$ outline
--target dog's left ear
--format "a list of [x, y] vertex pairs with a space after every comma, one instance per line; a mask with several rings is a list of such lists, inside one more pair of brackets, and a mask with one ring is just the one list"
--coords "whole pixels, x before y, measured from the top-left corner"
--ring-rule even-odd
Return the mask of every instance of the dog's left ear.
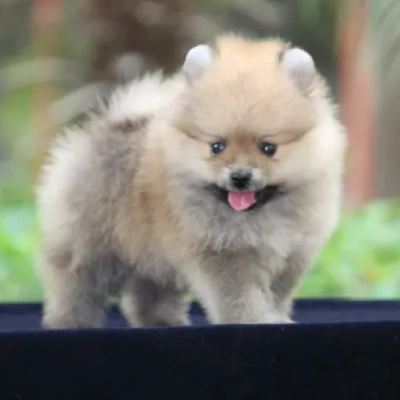
[[210, 46], [202, 44], [195, 47], [188, 51], [184, 63], [182, 67], [182, 71], [188, 82], [191, 83], [197, 78], [201, 75], [201, 73], [209, 67], [212, 61], [212, 50]]
[[314, 79], [317, 74], [317, 72], [314, 61], [311, 55], [305, 51], [299, 48], [294, 47], [289, 49], [284, 52], [281, 59], [282, 65], [285, 70], [289, 76], [301, 92], [306, 93]]

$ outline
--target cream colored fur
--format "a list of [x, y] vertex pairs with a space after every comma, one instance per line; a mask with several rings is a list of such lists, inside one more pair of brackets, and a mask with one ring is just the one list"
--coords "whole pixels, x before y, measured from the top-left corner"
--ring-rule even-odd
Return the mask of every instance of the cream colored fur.
[[[71, 128], [53, 146], [38, 188], [38, 200], [44, 236], [39, 271], [45, 294], [45, 325], [53, 328], [94, 327], [102, 325], [107, 297], [113, 293], [121, 295], [121, 307], [128, 321], [135, 326], [168, 326], [188, 323], [183, 295], [190, 292], [197, 294], [212, 323], [272, 323], [289, 321], [293, 292], [336, 226], [340, 212], [342, 193], [342, 179], [346, 140], [322, 77], [317, 72], [305, 91], [282, 66], [282, 55], [289, 45], [279, 40], [252, 41], [228, 34], [216, 40], [211, 62], [201, 64], [201, 71], [195, 65], [189, 81], [180, 73], [166, 80], [159, 74], [149, 75], [117, 91], [101, 114], [91, 117], [84, 126]], [[236, 211], [213, 194], [213, 187], [229, 189], [229, 174], [237, 167], [252, 169], [252, 189], [260, 190], [267, 185], [279, 185], [283, 192], [264, 205], [247, 212]], [[276, 155], [269, 157], [261, 152], [258, 145], [264, 139], [279, 146]], [[211, 155], [210, 143], [224, 139], [227, 148], [221, 154]]]

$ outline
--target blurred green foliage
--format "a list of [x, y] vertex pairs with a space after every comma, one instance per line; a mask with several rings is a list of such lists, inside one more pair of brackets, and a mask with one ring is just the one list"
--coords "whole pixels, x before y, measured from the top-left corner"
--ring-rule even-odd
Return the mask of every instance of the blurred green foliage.
[[338, 296], [352, 298], [392, 298], [400, 296], [400, 247], [400, 203], [396, 200], [374, 202], [357, 211], [343, 213], [341, 223], [326, 247], [322, 251], [313, 270], [309, 274], [300, 290], [299, 295], [303, 297], [321, 297]]
[[29, 140], [31, 136], [30, 128], [32, 124], [31, 109], [32, 111], [32, 87], [28, 86], [24, 86], [12, 91], [0, 102], [1, 139], [0, 146], [5, 146], [4, 164], [0, 172], [0, 206], [7, 205], [25, 204], [30, 201], [31, 196], [29, 183], [31, 178], [29, 160], [30, 151], [32, 144]]
[[2, 207], [0, 215], [0, 301], [32, 301], [39, 300], [41, 296], [40, 286], [34, 271], [34, 264], [39, 242], [39, 237], [37, 224], [35, 216], [35, 212], [33, 204], [26, 203], [13, 206]]

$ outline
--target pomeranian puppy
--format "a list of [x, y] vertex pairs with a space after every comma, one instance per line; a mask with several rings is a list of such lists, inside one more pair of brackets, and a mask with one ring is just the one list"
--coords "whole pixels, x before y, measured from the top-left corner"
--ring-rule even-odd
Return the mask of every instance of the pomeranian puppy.
[[85, 124], [71, 129], [55, 143], [43, 172], [38, 190], [38, 201], [44, 237], [39, 271], [45, 296], [43, 325], [52, 328], [86, 328], [102, 326], [109, 294], [119, 295], [122, 312], [132, 326], [168, 326], [189, 324], [185, 293], [195, 293], [212, 323], [290, 323], [293, 292], [336, 226], [342, 203], [342, 176], [347, 142], [329, 95], [326, 83], [317, 70], [311, 55], [279, 39], [254, 40], [235, 35], [222, 35], [211, 45], [199, 45], [188, 51], [182, 70], [168, 79], [159, 74], [149, 75], [118, 90], [100, 113], [91, 116]]

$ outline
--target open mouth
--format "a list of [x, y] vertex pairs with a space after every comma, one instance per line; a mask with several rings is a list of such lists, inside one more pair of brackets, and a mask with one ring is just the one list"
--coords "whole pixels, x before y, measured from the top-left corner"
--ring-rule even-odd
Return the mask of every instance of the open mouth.
[[280, 185], [270, 185], [265, 187], [261, 190], [257, 191], [227, 191], [215, 185], [211, 187], [211, 190], [218, 199], [224, 202], [237, 211], [250, 211], [260, 207], [266, 204], [270, 201], [280, 195], [284, 193]]

